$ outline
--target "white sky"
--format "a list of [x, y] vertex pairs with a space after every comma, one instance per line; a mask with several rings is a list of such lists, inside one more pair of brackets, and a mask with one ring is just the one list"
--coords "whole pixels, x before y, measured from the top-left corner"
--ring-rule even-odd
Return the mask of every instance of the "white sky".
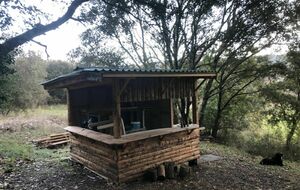
[[[56, 60], [67, 60], [67, 54], [73, 49], [79, 46], [80, 44], [80, 38], [79, 36], [85, 29], [83, 25], [75, 21], [70, 20], [66, 23], [62, 25], [57, 29], [49, 32], [42, 36], [40, 36], [33, 39], [41, 43], [47, 45], [47, 50], [49, 55], [49, 59]], [[47, 57], [46, 53], [45, 52], [45, 48], [33, 42], [30, 42], [23, 46], [25, 51], [31, 50], [40, 52], [41, 56], [46, 59]]]
[[[43, 44], [47, 45], [47, 51], [49, 55], [49, 59], [56, 60], [67, 60], [67, 54], [73, 49], [80, 45], [80, 34], [86, 29], [83, 25], [78, 22], [73, 20], [70, 20], [65, 23], [55, 30], [50, 31], [43, 35], [39, 36], [33, 39]], [[44, 12], [48, 13], [52, 19], [49, 21], [43, 20], [41, 24], [46, 24], [51, 22], [62, 16], [65, 13], [68, 6], [65, 4], [58, 1], [44, 0], [24, 0], [27, 5], [35, 5]], [[39, 52], [43, 58], [47, 59], [47, 56], [45, 52], [45, 48], [33, 42], [29, 42], [22, 46], [25, 52], [29, 50]], [[79, 7], [75, 13], [75, 17], [81, 7]], [[73, 1], [70, 0], [68, 4]]]
[[[73, 49], [80, 46], [80, 34], [86, 29], [83, 25], [78, 22], [71, 20], [68, 21], [55, 30], [48, 32], [44, 35], [35, 38], [33, 39], [43, 44], [47, 45], [48, 49], [47, 50], [49, 55], [49, 59], [56, 60], [68, 60], [67, 54]], [[37, 4], [38, 7], [47, 12], [53, 15], [54, 19], [63, 15], [66, 10], [66, 6], [63, 5], [53, 4], [55, 2], [48, 0], [38, 0], [36, 1], [24, 0], [30, 3]], [[25, 52], [29, 50], [39, 52], [42, 57], [46, 59], [47, 57], [44, 47], [38, 45], [33, 42], [30, 42], [22, 46]], [[272, 54], [282, 54], [286, 52], [286, 48], [281, 49], [280, 51], [278, 47], [272, 46], [274, 47], [263, 50], [259, 55]]]

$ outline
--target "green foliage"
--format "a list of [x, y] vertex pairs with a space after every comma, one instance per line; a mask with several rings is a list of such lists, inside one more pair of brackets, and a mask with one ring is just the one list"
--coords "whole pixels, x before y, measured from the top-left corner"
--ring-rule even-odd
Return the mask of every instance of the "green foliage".
[[47, 92], [43, 89], [40, 83], [45, 80], [46, 74], [47, 76], [45, 62], [38, 56], [33, 53], [30, 53], [26, 56], [24, 55], [17, 58], [15, 64], [10, 67], [16, 72], [12, 74], [1, 76], [0, 80], [2, 84], [2, 87], [0, 91], [0, 97], [4, 97], [0, 101], [0, 106], [2, 114], [6, 114], [11, 111], [23, 110], [45, 104], [48, 96]]
[[[47, 68], [46, 66], [47, 75], [46, 80], [50, 80], [62, 75], [69, 73], [74, 70], [74, 66], [67, 62], [61, 61], [47, 61]], [[52, 90], [48, 92], [50, 96], [48, 100], [48, 104], [59, 104], [66, 103], [66, 94], [64, 90], [62, 89], [55, 89], [57, 90]]]
[[[257, 115], [257, 113], [252, 113], [246, 117], [251, 118], [250, 126], [241, 130], [232, 129], [222, 130], [220, 132], [221, 139], [223, 143], [229, 146], [235, 147], [254, 155], [260, 155], [265, 157], [270, 156], [277, 152], [281, 152], [284, 153], [284, 158], [287, 159], [300, 161], [300, 156], [299, 152], [300, 148], [299, 143], [295, 143], [291, 145], [289, 150], [285, 150], [285, 145], [286, 137], [289, 132], [285, 124], [281, 122], [274, 126], [270, 126], [267, 119], [260, 119], [264, 115]], [[296, 135], [294, 138], [299, 140], [300, 136]]]
[[263, 90], [262, 93], [266, 98], [269, 104], [267, 104], [267, 113], [271, 116], [269, 120], [271, 124], [276, 124], [282, 121], [286, 122], [289, 132], [287, 135], [286, 144], [286, 149], [289, 149], [295, 133], [300, 127], [300, 70], [300, 52], [296, 50], [291, 50], [287, 55], [286, 61], [276, 63], [272, 65], [274, 74], [268, 79], [270, 79], [267, 85]]
[[[113, 0], [98, 1], [84, 10], [79, 18], [83, 21], [89, 23], [91, 27], [82, 34], [82, 43], [89, 51], [103, 47], [107, 47], [111, 44], [119, 44], [119, 48], [124, 54], [125, 60], [133, 63], [136, 67], [149, 68], [196, 69], [210, 69], [218, 74], [217, 80], [212, 79], [204, 83], [200, 119], [200, 124], [206, 126], [212, 126], [213, 136], [217, 136], [217, 132], [221, 125], [223, 112], [228, 112], [227, 121], [230, 115], [240, 112], [233, 110], [239, 106], [230, 109], [231, 104], [238, 102], [238, 97], [256, 91], [252, 84], [261, 78], [266, 72], [266, 68], [260, 66], [256, 60], [251, 58], [263, 49], [284, 38], [293, 17], [292, 13], [296, 6], [291, 2], [284, 0], [267, 0], [259, 1], [255, 0], [229, 1], [204, 1], [174, 0], [168, 1], [148, 0], [144, 1], [126, 0], [119, 1]], [[206, 108], [208, 104], [214, 107]], [[182, 106], [181, 110], [187, 109]], [[183, 115], [181, 119], [187, 117]]]
[[[264, 99], [258, 96], [259, 89], [262, 85], [263, 78], [268, 75], [269, 69], [265, 64], [267, 60], [266, 57], [258, 57], [253, 57], [241, 63], [238, 68], [233, 69], [231, 68], [236, 66], [235, 64], [227, 65], [228, 70], [222, 69], [217, 77], [216, 82], [212, 84], [209, 93], [210, 100], [205, 109], [205, 115], [204, 119], [202, 118], [204, 126], [208, 128], [214, 135], [220, 129], [226, 129], [230, 128], [241, 129], [245, 128], [249, 125], [249, 121], [245, 116], [249, 113], [259, 111], [263, 104]], [[205, 86], [202, 90], [205, 97]]]
[[113, 49], [103, 48], [96, 46], [94, 46], [89, 48], [81, 47], [75, 49], [70, 52], [69, 55], [72, 59], [79, 59], [79, 60], [77, 64], [79, 67], [94, 67], [111, 68], [115, 69], [119, 68], [130, 67], [130, 65], [125, 64], [124, 61], [123, 53], [120, 52]]

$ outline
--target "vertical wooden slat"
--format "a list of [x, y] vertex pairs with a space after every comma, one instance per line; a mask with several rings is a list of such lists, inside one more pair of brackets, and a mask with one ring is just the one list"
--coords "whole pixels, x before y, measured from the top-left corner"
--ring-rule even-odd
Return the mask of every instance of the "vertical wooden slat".
[[114, 80], [113, 89], [114, 102], [113, 117], [114, 125], [113, 129], [114, 137], [116, 138], [120, 138], [121, 136], [121, 114], [120, 97], [120, 87], [119, 82], [117, 79], [115, 82]]
[[196, 78], [193, 83], [194, 84], [191, 90], [192, 90], [192, 119], [194, 124], [198, 124], [199, 122], [197, 110], [198, 110], [197, 107], [197, 98], [196, 94], [197, 96], [196, 85]]
[[170, 101], [170, 127], [173, 127], [174, 123], [173, 120], [174, 122], [174, 117], [173, 104], [173, 100], [171, 97], [169, 103]]
[[76, 110], [73, 103], [72, 99], [72, 95], [70, 89], [67, 89], [66, 94], [67, 92], [67, 98], [68, 114], [68, 125], [71, 126], [76, 126], [79, 124], [76, 121]]

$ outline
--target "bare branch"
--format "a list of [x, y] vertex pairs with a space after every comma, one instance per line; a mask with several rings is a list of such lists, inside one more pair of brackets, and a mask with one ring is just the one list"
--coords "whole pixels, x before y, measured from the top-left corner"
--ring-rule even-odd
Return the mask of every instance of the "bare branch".
[[56, 20], [46, 25], [39, 24], [25, 32], [17, 36], [11, 38], [5, 41], [4, 43], [0, 44], [0, 57], [7, 55], [8, 53], [12, 51], [17, 47], [33, 39], [33, 38], [55, 29], [64, 23], [71, 18], [75, 11], [79, 6], [85, 2], [87, 2], [90, 0], [74, 0], [70, 5], [64, 15]]
[[43, 44], [42, 43], [32, 39], [33, 40], [29, 40], [43, 47], [45, 52], [47, 56], [48, 59], [50, 56], [48, 53], [47, 47], [48, 49], [47, 45]]

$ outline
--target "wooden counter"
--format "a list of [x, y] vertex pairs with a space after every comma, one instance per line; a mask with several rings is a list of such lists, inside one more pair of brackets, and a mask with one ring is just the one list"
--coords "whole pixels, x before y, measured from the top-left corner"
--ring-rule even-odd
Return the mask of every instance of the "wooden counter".
[[199, 129], [198, 125], [192, 125], [186, 128], [172, 127], [174, 128], [164, 128], [146, 131], [137, 132], [132, 134], [124, 135], [120, 138], [114, 138], [113, 136], [78, 127], [68, 127], [65, 129], [71, 133], [71, 158], [75, 161], [79, 162], [98, 173], [114, 181], [121, 182], [131, 180], [143, 175], [143, 174], [147, 169], [155, 167], [166, 162], [174, 162], [178, 164], [199, 158], [200, 154], [199, 143]]

